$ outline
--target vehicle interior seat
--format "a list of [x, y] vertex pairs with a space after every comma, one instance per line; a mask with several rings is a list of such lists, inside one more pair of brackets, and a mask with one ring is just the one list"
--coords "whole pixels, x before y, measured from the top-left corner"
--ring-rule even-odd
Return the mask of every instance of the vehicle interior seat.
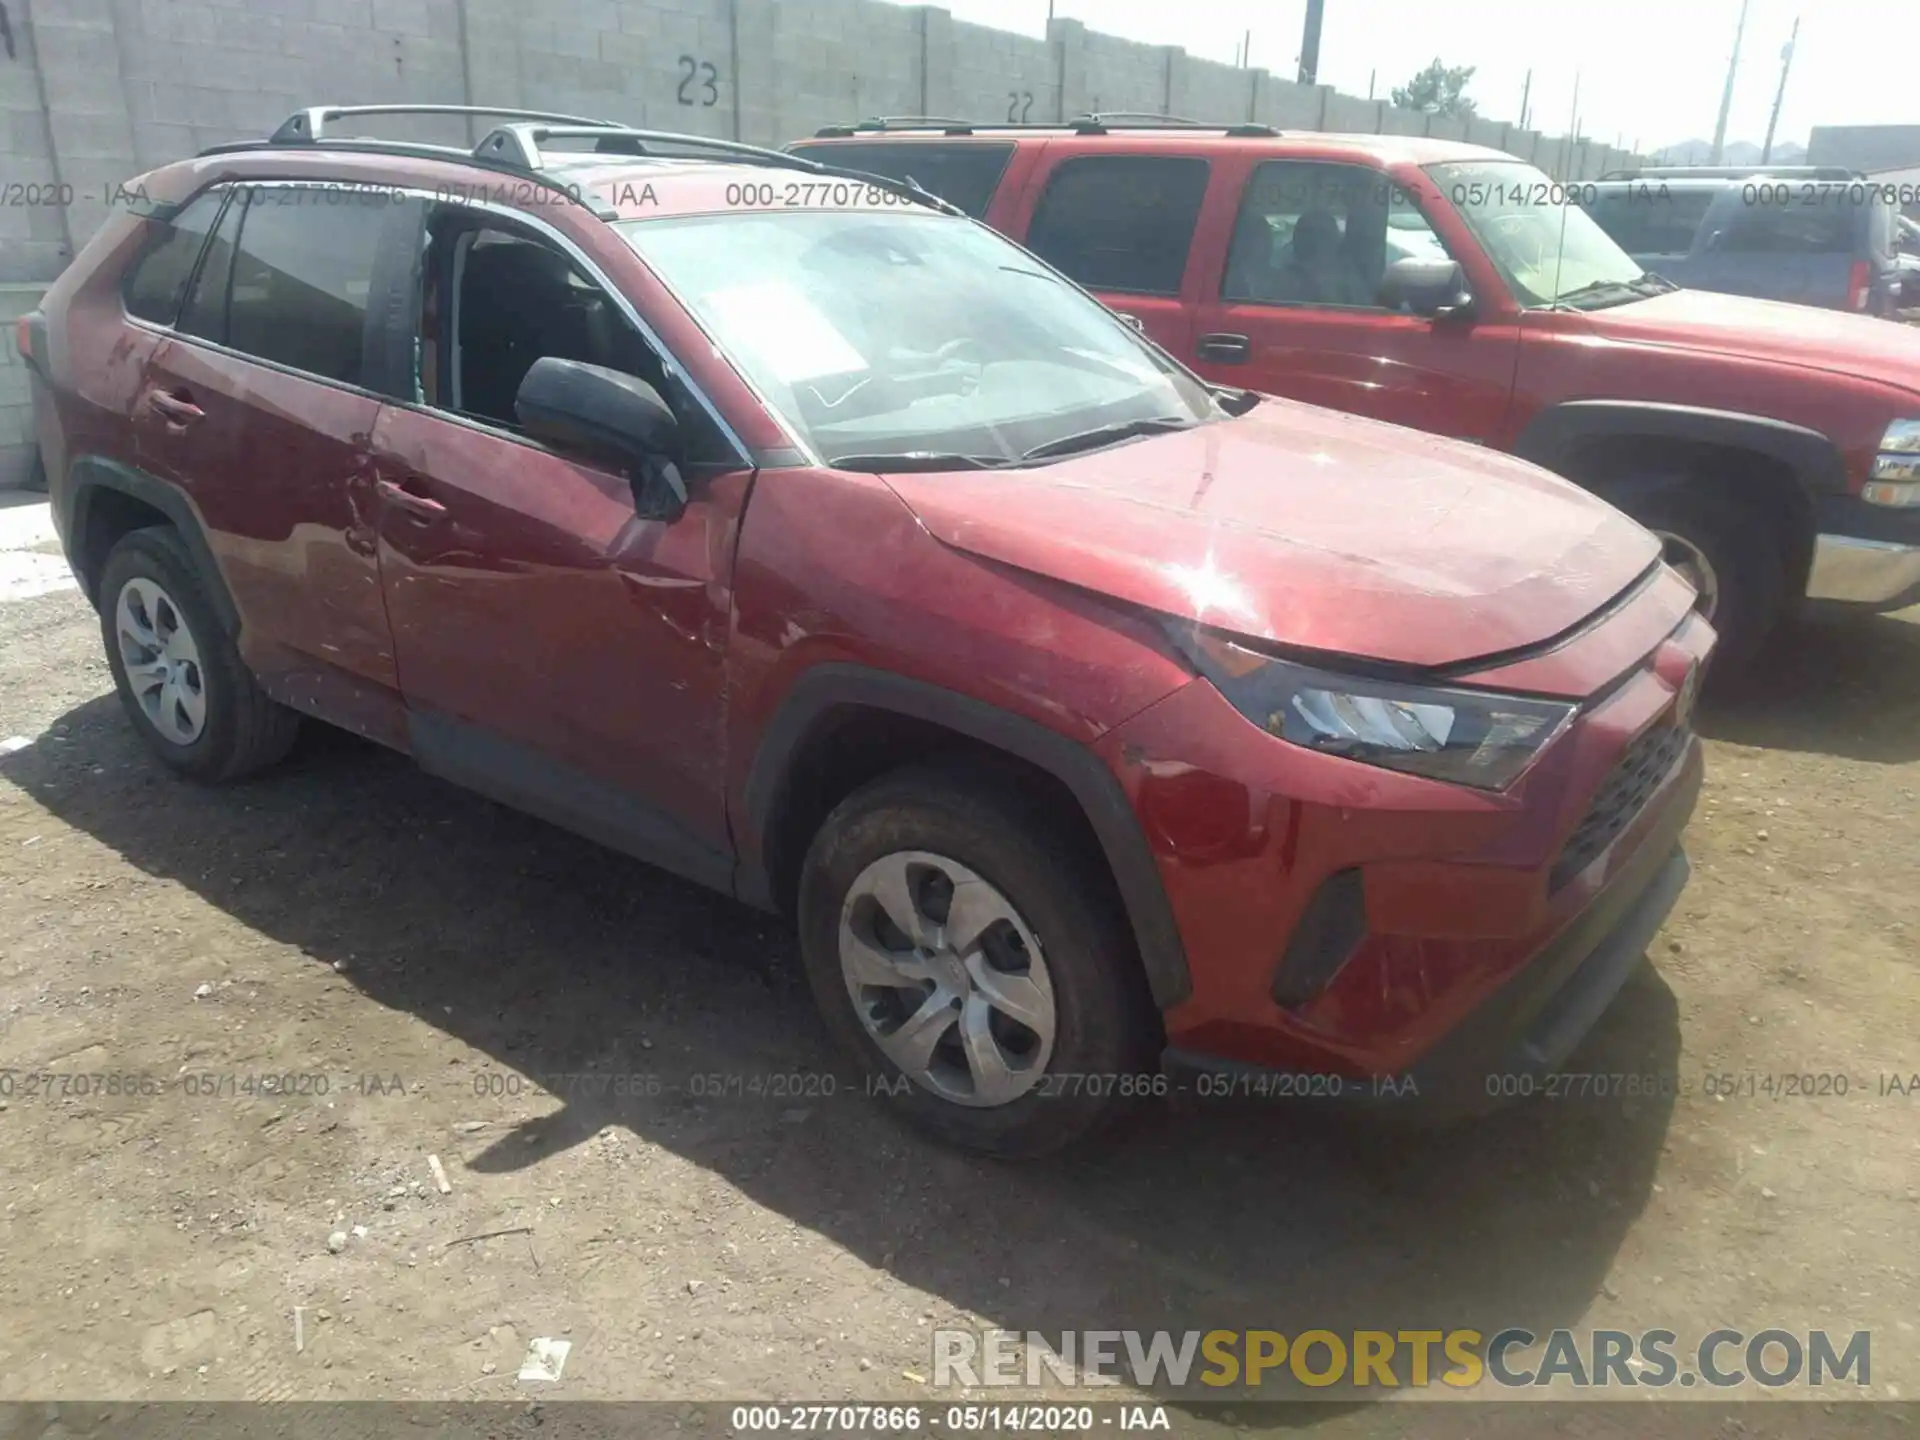
[[1340, 222], [1331, 210], [1322, 208], [1305, 211], [1297, 220], [1289, 246], [1288, 264], [1280, 277], [1280, 300], [1335, 306], [1362, 306], [1372, 304], [1374, 297], [1361, 282], [1350, 261]]
[[460, 407], [464, 412], [517, 428], [514, 401], [523, 378], [538, 358], [551, 355], [621, 370], [660, 385], [662, 369], [650, 349], [601, 292], [578, 277], [570, 260], [559, 251], [528, 241], [492, 237], [470, 247], [462, 273], [458, 316], [461, 369]]

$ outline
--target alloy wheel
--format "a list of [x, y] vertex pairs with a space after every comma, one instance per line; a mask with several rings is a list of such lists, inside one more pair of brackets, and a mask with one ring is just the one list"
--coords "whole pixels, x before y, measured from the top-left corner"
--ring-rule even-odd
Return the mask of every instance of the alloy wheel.
[[207, 710], [204, 675], [199, 648], [182, 612], [163, 588], [152, 579], [138, 576], [125, 581], [115, 603], [115, 629], [123, 671], [129, 690], [159, 735], [177, 745], [191, 745], [205, 729]]
[[1006, 1105], [1030, 1091], [1046, 1071], [1058, 1027], [1053, 989], [1040, 943], [1006, 895], [970, 869], [947, 857], [918, 850], [888, 853], [865, 868], [850, 887], [841, 914], [839, 949], [842, 972], [855, 1012], [876, 1044], [908, 1078], [950, 1101], [973, 1108]]

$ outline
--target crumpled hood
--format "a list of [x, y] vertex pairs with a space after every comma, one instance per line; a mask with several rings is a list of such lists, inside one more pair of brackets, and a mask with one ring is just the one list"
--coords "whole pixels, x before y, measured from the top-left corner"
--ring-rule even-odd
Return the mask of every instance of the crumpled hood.
[[1920, 328], [1848, 312], [1701, 290], [1682, 290], [1588, 313], [1595, 334], [1609, 340], [1655, 344], [1698, 351], [1746, 356], [1854, 376], [1864, 376], [1920, 392]]
[[1474, 446], [1288, 401], [1268, 399], [1251, 414], [1031, 469], [886, 475], [886, 481], [935, 537], [950, 546], [1145, 607], [1292, 646], [1424, 666], [1449, 664], [1537, 643], [1575, 626], [1629, 586], [1660, 554], [1653, 535], [1615, 509], [1542, 469]]

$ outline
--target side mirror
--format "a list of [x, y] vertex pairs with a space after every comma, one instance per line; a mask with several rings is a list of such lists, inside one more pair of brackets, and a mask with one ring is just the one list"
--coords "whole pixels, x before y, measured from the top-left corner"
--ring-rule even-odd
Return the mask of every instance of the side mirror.
[[1378, 292], [1379, 302], [1391, 310], [1404, 308], [1414, 314], [1434, 319], [1469, 313], [1473, 302], [1462, 267], [1452, 259], [1404, 258], [1386, 267]]
[[685, 510], [689, 498], [678, 468], [680, 441], [677, 419], [655, 387], [628, 373], [548, 355], [537, 360], [524, 376], [516, 395], [515, 410], [524, 433], [560, 449], [623, 465], [629, 470], [637, 512], [644, 519], [673, 520]]

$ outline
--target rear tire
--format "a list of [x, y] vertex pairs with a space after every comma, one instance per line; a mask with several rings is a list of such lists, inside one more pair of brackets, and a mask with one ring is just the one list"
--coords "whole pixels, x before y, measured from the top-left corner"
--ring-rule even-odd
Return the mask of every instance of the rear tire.
[[1131, 932], [1120, 919], [1108, 879], [1045, 811], [984, 767], [914, 766], [873, 781], [844, 800], [823, 823], [804, 860], [798, 904], [802, 955], [816, 1002], [834, 1039], [867, 1071], [870, 1086], [926, 1131], [956, 1146], [1003, 1157], [1035, 1157], [1084, 1139], [1108, 1125], [1157, 1083], [1153, 1014]]
[[1703, 591], [1701, 608], [1720, 636], [1712, 664], [1717, 675], [1728, 675], [1750, 665], [1784, 616], [1785, 569], [1780, 545], [1771, 528], [1744, 504], [1732, 486], [1716, 480], [1683, 475], [1662, 483], [1630, 488], [1597, 487], [1597, 492], [1662, 538], [1669, 562], [1686, 573], [1690, 565], [1703, 566], [1712, 592]]
[[187, 549], [173, 528], [157, 526], [133, 531], [117, 542], [103, 565], [98, 595], [103, 639], [116, 688], [137, 732], [162, 762], [185, 776], [208, 782], [231, 780], [261, 770], [283, 758], [298, 737], [299, 715], [273, 702], [261, 691], [210, 604]]

